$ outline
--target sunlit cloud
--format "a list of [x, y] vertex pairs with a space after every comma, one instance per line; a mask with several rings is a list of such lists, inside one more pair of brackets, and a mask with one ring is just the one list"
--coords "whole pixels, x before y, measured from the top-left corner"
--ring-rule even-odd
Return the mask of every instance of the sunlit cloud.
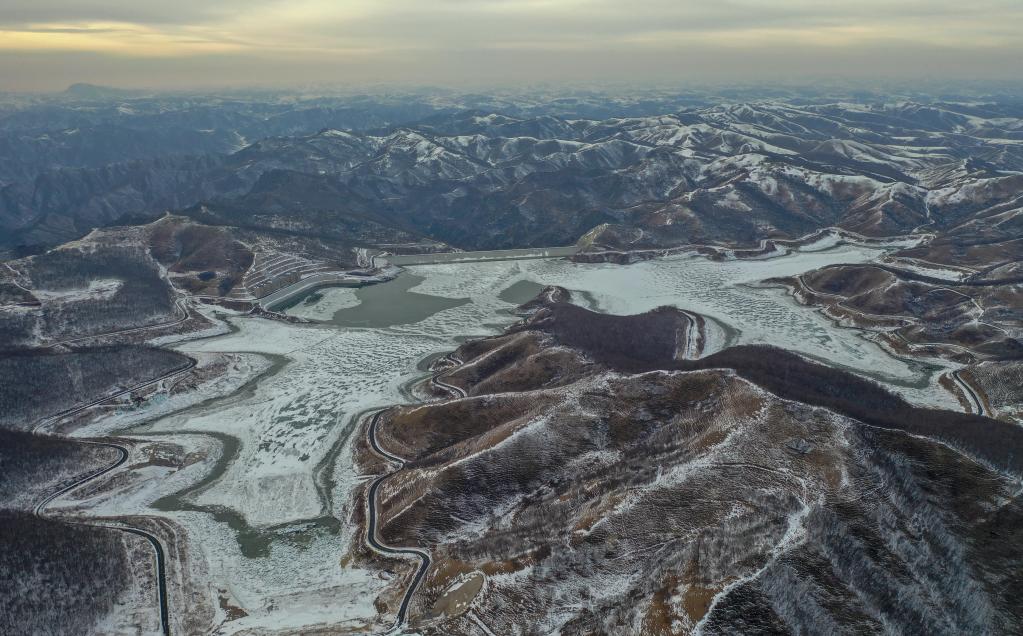
[[[294, 77], [336, 79], [320, 69], [358, 63], [341, 75], [400, 81], [415, 76], [441, 83], [486, 74], [476, 67], [488, 60], [500, 61], [494, 74], [523, 77], [537, 70], [538, 58], [550, 57], [549, 71], [594, 79], [613, 72], [642, 79], [691, 71], [684, 61], [699, 55], [702, 73], [736, 73], [743, 65], [733, 57], [747, 51], [745, 66], [752, 77], [782, 66], [794, 73], [848, 71], [883, 48], [888, 57], [884, 70], [908, 75], [947, 72], [970, 76], [1010, 76], [1023, 60], [1023, 4], [1017, 0], [977, 0], [968, 4], [946, 0], [774, 0], [638, 0], [626, 3], [609, 0], [245, 0], [159, 2], [108, 0], [6, 0], [0, 8], [0, 49], [8, 60], [0, 62], [1, 81], [15, 87], [40, 74], [32, 72], [33, 60], [44, 59], [52, 70], [60, 57], [81, 53], [108, 57], [124, 72], [111, 78], [138, 83], [143, 75], [131, 60], [176, 60], [183, 71], [190, 57], [209, 61], [217, 55], [242, 69], [271, 59], [289, 67], [282, 77], [265, 72], [266, 82], [282, 82]], [[9, 56], [21, 54], [16, 65]]]
[[0, 30], [0, 50], [11, 52], [67, 52], [84, 51], [140, 57], [170, 57], [221, 52], [239, 51], [248, 47], [203, 29], [160, 30], [138, 24], [124, 23], [81, 23], [72, 25], [60, 24], [43, 24], [31, 25], [20, 30]]

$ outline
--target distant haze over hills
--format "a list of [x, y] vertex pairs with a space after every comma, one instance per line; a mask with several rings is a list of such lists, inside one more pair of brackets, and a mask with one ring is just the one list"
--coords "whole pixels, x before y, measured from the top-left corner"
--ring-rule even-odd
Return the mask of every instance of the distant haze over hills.
[[279, 3], [271, 0], [126, 4], [109, 0], [88, 2], [11, 0], [0, 15], [0, 74], [6, 90], [57, 90], [70, 83], [177, 88], [202, 86], [287, 85], [322, 82], [419, 84], [424, 81], [463, 86], [502, 83], [554, 82], [775, 81], [821, 77], [860, 78], [1018, 79], [1023, 46], [1018, 36], [1023, 10], [1016, 0], [987, 0], [969, 5], [950, 1], [839, 0], [822, 4], [798, 0], [707, 2], [696, 0], [646, 0], [636, 5], [608, 0], [549, 0], [538, 2], [418, 0]]
[[[419, 633], [429, 636], [495, 634], [1022, 633], [1023, 540], [1023, 99], [1011, 86], [946, 84], [893, 90], [822, 86], [457, 91], [449, 89], [166, 92], [77, 83], [61, 93], [0, 95], [0, 524], [0, 608], [0, 624], [12, 633]], [[552, 246], [507, 253], [461, 251]]]
[[69, 86], [63, 91], [63, 95], [72, 98], [86, 100], [97, 100], [121, 98], [139, 94], [141, 91], [103, 86], [85, 83], [76, 83]]
[[426, 91], [368, 95], [301, 96], [278, 93], [223, 95], [141, 95], [79, 83], [57, 98], [12, 104], [0, 117], [0, 186], [0, 222], [5, 250], [36, 249], [82, 236], [95, 226], [149, 221], [171, 209], [220, 225], [269, 228], [367, 242], [367, 221], [379, 241], [382, 227], [470, 249], [573, 244], [582, 237], [637, 250], [720, 240], [749, 246], [764, 238], [800, 236], [831, 225], [878, 237], [955, 227], [1012, 209], [1023, 178], [1023, 100], [961, 89], [952, 99], [919, 95], [883, 98], [871, 93], [748, 88], [604, 93], [580, 90], [485, 93]]

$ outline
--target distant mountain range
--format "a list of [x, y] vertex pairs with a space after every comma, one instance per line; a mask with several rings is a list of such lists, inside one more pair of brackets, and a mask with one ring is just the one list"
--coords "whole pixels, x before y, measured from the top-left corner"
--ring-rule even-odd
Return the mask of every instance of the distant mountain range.
[[[0, 522], [9, 530], [0, 544], [0, 589], [0, 620], [14, 632], [107, 633], [124, 624], [149, 633], [377, 631], [451, 634], [1021, 633], [1023, 568], [1023, 101], [1009, 98], [901, 99], [766, 92], [484, 95], [421, 93], [332, 97], [275, 94], [157, 95], [80, 84], [57, 96], [0, 96]], [[625, 263], [675, 253], [628, 268], [557, 263], [457, 263], [401, 273], [402, 261], [479, 259], [447, 250], [567, 245], [575, 261]], [[433, 312], [399, 321], [341, 319], [430, 301]], [[771, 308], [798, 304], [819, 320], [804, 323]], [[727, 286], [743, 290], [725, 303], [703, 301]], [[783, 350], [801, 339], [829, 343], [817, 349]], [[563, 266], [566, 287], [540, 287]], [[349, 612], [342, 588], [366, 608]], [[910, 375], [888, 375], [889, 361]]]
[[[799, 103], [781, 100], [716, 105], [645, 116], [598, 119], [543, 115], [511, 115], [475, 110], [455, 112], [421, 103], [287, 109], [279, 104], [217, 104], [197, 98], [195, 106], [160, 113], [150, 101], [93, 107], [48, 104], [18, 111], [0, 120], [0, 164], [0, 224], [2, 249], [36, 249], [79, 237], [98, 225], [149, 220], [168, 210], [182, 210], [212, 224], [345, 234], [355, 217], [468, 249], [570, 244], [582, 237], [609, 248], [648, 249], [691, 243], [755, 244], [763, 238], [792, 238], [832, 225], [873, 237], [944, 231], [972, 224], [988, 231], [1016, 231], [1023, 193], [1023, 105], [1015, 103]], [[293, 134], [326, 121], [342, 122], [349, 129], [327, 128], [311, 134]], [[44, 132], [30, 126], [36, 116], [68, 127]], [[97, 117], [96, 110], [120, 111], [120, 118]]]

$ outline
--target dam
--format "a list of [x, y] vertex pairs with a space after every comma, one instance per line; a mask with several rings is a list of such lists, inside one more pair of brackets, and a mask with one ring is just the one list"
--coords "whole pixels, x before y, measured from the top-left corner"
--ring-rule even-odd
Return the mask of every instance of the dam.
[[[445, 252], [397, 255], [384, 253], [372, 257], [373, 269], [382, 269], [391, 265], [401, 267], [402, 266], [493, 261], [561, 258], [575, 255], [581, 248], [574, 246], [455, 252]], [[382, 281], [377, 277], [356, 276], [347, 272], [319, 272], [279, 289], [268, 295], [258, 299], [259, 304], [266, 309], [272, 309], [319, 288], [339, 286], [346, 287], [357, 287]]]

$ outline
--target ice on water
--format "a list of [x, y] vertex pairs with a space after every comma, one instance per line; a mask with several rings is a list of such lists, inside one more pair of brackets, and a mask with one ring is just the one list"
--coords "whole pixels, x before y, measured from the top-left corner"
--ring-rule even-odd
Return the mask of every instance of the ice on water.
[[[487, 336], [515, 320], [498, 293], [520, 280], [554, 284], [590, 295], [602, 311], [624, 314], [639, 313], [668, 303], [705, 314], [735, 328], [739, 342], [774, 344], [904, 385], [901, 390], [916, 402], [933, 403], [945, 398], [929, 383], [927, 374], [920, 366], [890, 356], [856, 330], [838, 327], [818, 312], [798, 305], [781, 290], [750, 286], [766, 278], [797, 274], [830, 264], [867, 262], [883, 254], [879, 249], [844, 244], [830, 249], [812, 249], [766, 260], [713, 262], [699, 257], [681, 256], [627, 265], [579, 264], [558, 260], [514, 261], [415, 266], [409, 270], [425, 279], [409, 291], [422, 294], [461, 299], [470, 298], [471, 302], [439, 311], [414, 324], [383, 328], [343, 328], [327, 324], [299, 325], [248, 317], [233, 317], [237, 332], [179, 345], [186, 352], [248, 352], [275, 356], [285, 361], [279, 371], [258, 381], [249, 392], [160, 418], [147, 428], [153, 434], [215, 432], [239, 439], [238, 456], [218, 478], [194, 495], [195, 504], [232, 510], [255, 530], [294, 523], [301, 533], [301, 523], [333, 512], [344, 523], [353, 490], [361, 483], [351, 460], [353, 417], [367, 409], [403, 401], [398, 387], [420, 374], [415, 364], [428, 354], [455, 348], [459, 336]], [[274, 542], [267, 557], [244, 557], [230, 527], [206, 513], [191, 511], [154, 512], [135, 497], [124, 514], [169, 514], [185, 525], [206, 556], [213, 589], [228, 589], [250, 615], [238, 627], [270, 626], [325, 619], [308, 601], [327, 594], [336, 617], [372, 617], [374, 598], [385, 584], [368, 572], [340, 567], [340, 560], [354, 529], [346, 528], [336, 537], [317, 532], [303, 547]], [[323, 500], [315, 478], [317, 466], [335, 456], [332, 506]], [[325, 295], [326, 305], [338, 308], [353, 304], [351, 291]], [[154, 486], [153, 499], [169, 494]], [[331, 456], [337, 443], [345, 448]], [[296, 594], [296, 581], [305, 593]]]

